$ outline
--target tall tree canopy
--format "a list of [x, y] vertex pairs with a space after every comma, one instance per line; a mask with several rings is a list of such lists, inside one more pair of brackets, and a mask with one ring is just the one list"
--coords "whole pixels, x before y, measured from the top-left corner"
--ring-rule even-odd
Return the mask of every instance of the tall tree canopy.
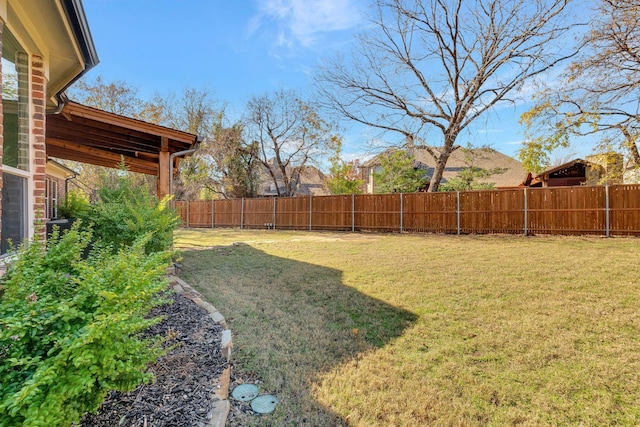
[[598, 0], [598, 7], [591, 22], [591, 30], [584, 38], [580, 55], [554, 84], [549, 85], [538, 93], [536, 105], [522, 116], [521, 121], [527, 128], [527, 139], [518, 156], [530, 170], [537, 171], [548, 165], [550, 152], [559, 147], [568, 147], [572, 138], [577, 136], [598, 135], [603, 144], [601, 151], [621, 150], [640, 167], [640, 158], [637, 142], [640, 131], [640, 5], [637, 0]]
[[431, 179], [429, 191], [437, 191], [449, 156], [457, 147], [457, 137], [473, 122], [501, 102], [514, 102], [520, 89], [530, 80], [571, 57], [575, 53], [562, 44], [575, 21], [569, 16], [569, 0], [376, 0], [370, 19], [372, 30], [361, 35], [349, 59], [339, 58], [325, 65], [317, 77], [320, 92], [326, 104], [350, 119], [386, 131], [397, 132], [404, 135], [409, 146], [422, 145], [433, 157], [437, 166]]
[[303, 99], [293, 91], [280, 90], [276, 92], [254, 97], [247, 103], [245, 124], [247, 133], [247, 140], [256, 144], [254, 155], [273, 183], [278, 196], [295, 196], [300, 182], [300, 177], [307, 166], [315, 164], [328, 152], [341, 142], [333, 124], [321, 118], [315, 105]]
[[199, 135], [202, 139], [199, 149], [181, 163], [181, 172], [178, 182], [178, 187], [181, 197], [193, 199], [201, 196], [230, 198], [255, 197], [257, 193], [258, 165], [254, 157], [255, 145], [245, 143], [243, 122], [231, 123], [224, 109], [213, 97], [207, 89], [186, 88], [179, 94], [174, 94], [164, 97], [156, 96], [155, 102], [162, 114], [164, 125]]

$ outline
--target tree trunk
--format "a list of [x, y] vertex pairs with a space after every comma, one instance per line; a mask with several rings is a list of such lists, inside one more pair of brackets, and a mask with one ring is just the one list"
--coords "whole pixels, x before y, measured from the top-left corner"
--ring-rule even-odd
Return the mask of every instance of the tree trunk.
[[436, 165], [434, 169], [434, 173], [429, 184], [428, 192], [437, 192], [440, 184], [449, 158], [452, 152], [455, 150], [454, 145], [457, 132], [453, 132], [451, 133], [445, 134], [445, 142], [443, 147], [439, 151], [439, 155], [436, 159]]
[[434, 174], [431, 178], [428, 190], [428, 192], [437, 192], [441, 181], [443, 176], [443, 173], [445, 169], [448, 157], [450, 153], [442, 153], [436, 161], [436, 166], [434, 169]]
[[629, 153], [630, 158], [634, 162], [636, 166], [640, 166], [640, 154], [636, 142], [634, 138], [625, 126], [620, 126], [621, 131], [625, 137], [625, 145]]

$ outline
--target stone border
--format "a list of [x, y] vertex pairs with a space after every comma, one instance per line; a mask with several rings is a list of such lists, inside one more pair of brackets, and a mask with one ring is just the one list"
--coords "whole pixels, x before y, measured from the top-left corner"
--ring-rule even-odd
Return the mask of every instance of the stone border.
[[[175, 275], [175, 270], [171, 267], [168, 272], [168, 280], [174, 291], [190, 299], [196, 304], [206, 310], [213, 321], [219, 324], [223, 329], [221, 340], [221, 346], [222, 354], [229, 365], [233, 345], [231, 332], [228, 328], [224, 316], [212, 305], [203, 299], [202, 295], [191, 286]], [[230, 365], [223, 372], [219, 380], [218, 388], [212, 397], [212, 409], [210, 413], [210, 420], [206, 426], [209, 427], [224, 427], [230, 410], [230, 404], [228, 398], [229, 394], [230, 376]]]

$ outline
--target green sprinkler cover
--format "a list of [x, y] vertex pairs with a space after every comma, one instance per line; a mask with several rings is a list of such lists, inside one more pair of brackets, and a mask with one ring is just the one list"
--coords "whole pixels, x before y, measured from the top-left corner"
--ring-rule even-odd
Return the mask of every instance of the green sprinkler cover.
[[262, 395], [257, 397], [251, 402], [251, 406], [252, 410], [258, 413], [265, 414], [273, 412], [278, 402], [278, 400], [275, 396], [266, 394], [267, 395]]
[[246, 402], [250, 401], [258, 396], [259, 391], [258, 387], [252, 384], [242, 384], [233, 389], [232, 396], [233, 398], [240, 401]]

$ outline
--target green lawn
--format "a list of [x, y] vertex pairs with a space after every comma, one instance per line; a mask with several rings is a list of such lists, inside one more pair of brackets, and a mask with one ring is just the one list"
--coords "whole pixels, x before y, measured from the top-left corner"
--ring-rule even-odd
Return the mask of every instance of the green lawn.
[[372, 426], [475, 425], [640, 425], [640, 240], [615, 238], [405, 235], [387, 235], [221, 230], [181, 230], [176, 233], [176, 246], [184, 248], [182, 277], [203, 293], [230, 321], [235, 347], [234, 360], [240, 371], [260, 377], [263, 391], [276, 394], [281, 403], [273, 415], [244, 419], [248, 425]]

